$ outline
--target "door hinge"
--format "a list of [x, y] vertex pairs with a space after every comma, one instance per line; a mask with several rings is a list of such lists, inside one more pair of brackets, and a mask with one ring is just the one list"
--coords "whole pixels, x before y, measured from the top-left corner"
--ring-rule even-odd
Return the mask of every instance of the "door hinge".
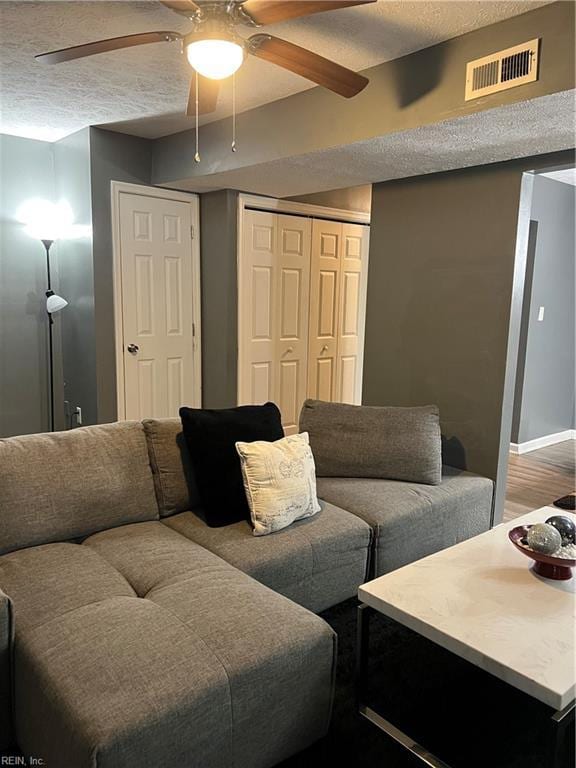
[[193, 321], [192, 326], [192, 334], [194, 338], [196, 337], [196, 333], [195, 324]]
[[194, 225], [191, 225], [190, 228], [191, 239], [195, 239], [195, 229]]

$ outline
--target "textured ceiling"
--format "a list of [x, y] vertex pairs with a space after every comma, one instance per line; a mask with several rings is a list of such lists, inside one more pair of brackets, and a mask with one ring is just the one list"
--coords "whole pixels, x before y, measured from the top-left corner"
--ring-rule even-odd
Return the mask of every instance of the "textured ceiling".
[[540, 174], [548, 178], [564, 183], [576, 186], [576, 168], [567, 169]]
[[[89, 125], [101, 125], [152, 138], [191, 128], [192, 119], [183, 117], [191, 71], [177, 43], [149, 45], [54, 66], [41, 65], [33, 60], [34, 54], [103, 38], [154, 30], [188, 31], [190, 22], [155, 2], [94, 0], [63, 2], [0, 2], [0, 132], [52, 141]], [[376, 4], [362, 8], [334, 11], [266, 27], [267, 31], [311, 49], [358, 71], [546, 4], [551, 0], [456, 0], [437, 2], [379, 0]], [[311, 87], [310, 82], [265, 62], [249, 58], [237, 77], [237, 101], [240, 112]], [[229, 84], [225, 84], [218, 110], [208, 119], [219, 119], [230, 114], [231, 97]]]
[[199, 192], [214, 189], [229, 188], [278, 197], [286, 197], [478, 165], [568, 149], [574, 147], [574, 91], [567, 91], [476, 113], [447, 121], [327, 150], [197, 178], [170, 183], [170, 187]]

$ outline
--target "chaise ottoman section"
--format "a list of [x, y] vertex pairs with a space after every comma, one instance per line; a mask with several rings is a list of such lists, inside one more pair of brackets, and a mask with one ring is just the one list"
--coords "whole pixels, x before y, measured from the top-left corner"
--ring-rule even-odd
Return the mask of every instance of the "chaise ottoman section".
[[209, 527], [199, 513], [188, 511], [163, 519], [163, 524], [204, 547], [272, 589], [316, 613], [356, 595], [358, 587], [365, 581], [372, 533], [368, 524], [330, 503], [321, 502], [322, 510], [312, 517], [294, 523], [289, 527], [263, 537], [255, 537], [249, 521], [243, 521], [219, 528]]
[[171, 612], [150, 601], [126, 597], [117, 597], [86, 605], [18, 635], [15, 654], [17, 735], [19, 744], [27, 757], [43, 758], [46, 768], [127, 768], [187, 766], [213, 768], [232, 765], [230, 740], [231, 700], [226, 673], [215, 654]]
[[329, 724], [334, 682], [335, 634], [323, 620], [267, 588], [163, 524], [151, 521], [113, 528], [88, 538], [83, 544], [50, 544], [11, 553], [0, 558], [0, 584], [14, 600], [17, 628], [14, 654], [16, 739], [25, 756], [43, 760], [47, 768], [126, 768], [186, 766], [190, 768], [269, 768], [324, 736]]
[[[139, 596], [180, 621], [181, 625], [216, 657], [226, 677], [231, 716], [210, 727], [226, 747], [221, 765], [242, 768], [264, 768], [273, 766], [324, 736], [328, 729], [332, 701], [336, 635], [323, 620], [264, 586], [205, 549], [160, 522], [152, 522], [127, 526], [96, 534], [85, 541], [84, 546], [96, 551], [124, 576]], [[171, 764], [203, 767], [202, 755], [190, 748], [186, 760]]]
[[368, 523], [374, 531], [374, 559], [372, 575], [376, 577], [485, 531], [490, 527], [494, 488], [491, 480], [444, 465], [442, 472], [442, 481], [439, 486], [380, 479], [317, 477], [317, 488], [319, 497], [342, 507]]

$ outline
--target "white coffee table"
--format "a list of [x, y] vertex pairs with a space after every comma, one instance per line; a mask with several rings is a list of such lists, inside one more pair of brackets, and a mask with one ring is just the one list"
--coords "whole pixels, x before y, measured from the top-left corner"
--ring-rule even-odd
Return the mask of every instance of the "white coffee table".
[[576, 682], [575, 666], [576, 576], [568, 581], [551, 581], [540, 578], [530, 570], [531, 560], [516, 550], [508, 538], [508, 531], [517, 525], [542, 522], [554, 514], [572, 515], [553, 507], [544, 507], [478, 536], [415, 562], [363, 585], [359, 590], [358, 639], [358, 702], [361, 713], [432, 768], [446, 768], [446, 764], [363, 703], [368, 647], [369, 616], [373, 610], [387, 616], [542, 702], [552, 709], [550, 736], [550, 767], [557, 768], [560, 746], [567, 724], [573, 719]]

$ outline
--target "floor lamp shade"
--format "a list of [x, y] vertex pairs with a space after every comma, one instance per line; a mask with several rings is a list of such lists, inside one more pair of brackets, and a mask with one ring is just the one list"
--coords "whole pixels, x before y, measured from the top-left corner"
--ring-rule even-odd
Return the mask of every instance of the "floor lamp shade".
[[52, 294], [47, 296], [46, 307], [47, 312], [50, 314], [56, 313], [66, 307], [68, 303], [64, 298], [56, 294]]
[[17, 213], [18, 220], [25, 224], [27, 233], [36, 239], [52, 242], [66, 236], [72, 225], [73, 215], [69, 204], [65, 201], [54, 203], [47, 200], [34, 198], [29, 200], [22, 204]]

